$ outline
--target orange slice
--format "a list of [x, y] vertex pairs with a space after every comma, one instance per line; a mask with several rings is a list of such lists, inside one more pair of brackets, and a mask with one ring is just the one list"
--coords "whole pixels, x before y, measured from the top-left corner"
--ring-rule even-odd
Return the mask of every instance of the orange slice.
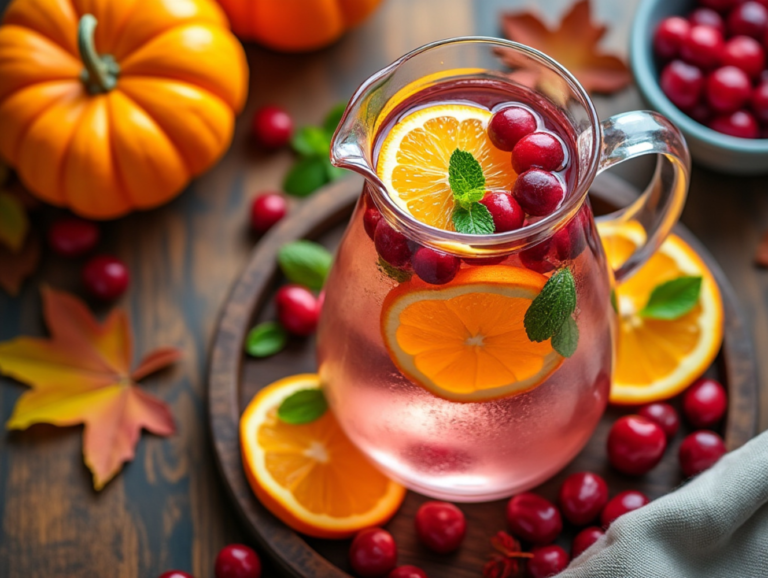
[[553, 350], [549, 341], [538, 343], [529, 341], [524, 326], [524, 316], [533, 299], [539, 294], [547, 280], [545, 276], [527, 269], [502, 265], [463, 269], [450, 284], [441, 286], [429, 285], [415, 278], [394, 288], [383, 301], [381, 322], [383, 339], [393, 361], [402, 373], [437, 396], [454, 401], [477, 402], [515, 395], [532, 389], [544, 381], [562, 362], [562, 357]]
[[[617, 303], [619, 314], [619, 331], [614, 374], [610, 397], [611, 402], [618, 404], [641, 404], [668, 398], [680, 393], [705, 371], [714, 360], [721, 345], [723, 333], [723, 307], [720, 292], [712, 274], [694, 250], [679, 237], [671, 235], [641, 269], [616, 289]], [[699, 303], [687, 314], [675, 320], [646, 319], [637, 314], [646, 304], [654, 288], [660, 284], [682, 276], [699, 276], [703, 278]], [[645, 230], [637, 223], [631, 222], [623, 225], [600, 225], [599, 230], [610, 265], [616, 269], [645, 241]]]
[[394, 201], [421, 222], [437, 228], [453, 230], [451, 217], [454, 206], [453, 196], [449, 184], [448, 172], [450, 157], [457, 148], [471, 153], [481, 165], [486, 179], [486, 189], [510, 191], [517, 175], [511, 167], [510, 153], [497, 149], [488, 138], [486, 130], [492, 113], [486, 109], [464, 104], [449, 104], [429, 107], [414, 112], [399, 121], [386, 136], [378, 157], [377, 173]]
[[253, 490], [263, 505], [292, 529], [314, 537], [331, 538], [349, 537], [361, 529], [382, 524], [396, 512], [405, 495], [405, 489], [382, 474], [368, 461], [343, 433], [331, 411], [309, 424], [291, 425], [278, 420], [277, 410], [284, 399], [298, 391], [320, 387], [319, 375], [305, 374], [282, 379], [261, 390], [248, 405], [241, 419], [240, 428], [242, 458], [246, 475]]

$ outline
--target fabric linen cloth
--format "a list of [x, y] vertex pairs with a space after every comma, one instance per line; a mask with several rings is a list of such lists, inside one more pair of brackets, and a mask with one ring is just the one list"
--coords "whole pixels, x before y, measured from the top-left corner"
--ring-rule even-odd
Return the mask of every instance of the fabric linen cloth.
[[693, 479], [678, 489], [615, 521], [603, 537], [573, 562], [558, 578], [768, 578], [768, 432], [764, 432], [737, 450], [725, 455], [712, 468]]

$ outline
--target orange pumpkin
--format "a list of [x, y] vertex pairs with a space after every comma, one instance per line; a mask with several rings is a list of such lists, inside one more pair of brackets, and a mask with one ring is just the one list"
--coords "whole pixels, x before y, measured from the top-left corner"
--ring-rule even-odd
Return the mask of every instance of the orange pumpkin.
[[241, 45], [230, 32], [225, 15], [213, 0], [16, 0], [8, 7], [0, 31], [0, 155], [16, 169], [22, 182], [41, 199], [89, 218], [106, 219], [162, 204], [180, 192], [191, 178], [207, 170], [229, 146], [233, 131], [235, 114], [242, 109], [247, 93], [248, 68]]
[[219, 0], [230, 18], [234, 32], [241, 38], [256, 41], [272, 49], [289, 52], [297, 52], [317, 49], [333, 43], [348, 29], [363, 21], [383, 0]]

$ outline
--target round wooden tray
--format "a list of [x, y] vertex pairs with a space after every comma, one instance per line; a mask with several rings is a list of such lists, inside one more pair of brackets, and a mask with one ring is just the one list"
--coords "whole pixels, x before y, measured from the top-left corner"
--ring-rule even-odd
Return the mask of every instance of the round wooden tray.
[[[242, 410], [259, 389], [280, 378], [296, 373], [316, 371], [314, 339], [293, 340], [286, 350], [271, 358], [259, 360], [243, 355], [245, 333], [257, 322], [276, 318], [271, 299], [281, 280], [276, 264], [276, 253], [284, 243], [301, 238], [313, 239], [334, 250], [340, 240], [362, 185], [358, 178], [350, 178], [332, 185], [317, 193], [262, 239], [224, 306], [214, 341], [209, 375], [209, 419], [218, 464], [237, 509], [256, 538], [289, 576], [305, 578], [349, 578], [347, 558], [349, 542], [312, 539], [297, 534], [273, 516], [255, 498], [243, 473], [239, 446], [238, 423]], [[718, 265], [698, 241], [681, 225], [675, 231], [696, 249], [716, 276], [723, 293], [725, 305], [725, 341], [718, 359], [708, 373], [727, 384], [730, 398], [729, 410], [723, 433], [729, 450], [740, 446], [756, 434], [757, 380], [752, 347], [732, 289]], [[400, 564], [417, 564], [434, 578], [477, 578], [490, 552], [490, 538], [499, 530], [506, 528], [503, 501], [460, 505], [468, 520], [468, 535], [459, 551], [449, 556], [438, 556], [424, 549], [416, 539], [412, 521], [414, 513], [425, 497], [409, 492], [401, 509], [387, 526], [398, 542]], [[683, 481], [676, 459], [679, 443], [688, 431], [684, 425], [669, 447], [661, 464], [640, 479], [624, 476], [610, 469], [605, 456], [605, 442], [609, 426], [625, 409], [609, 407], [590, 442], [567, 468], [535, 490], [553, 500], [563, 479], [575, 471], [590, 470], [604, 475], [613, 493], [627, 489], [638, 489], [655, 498], [672, 490]], [[610, 175], [602, 175], [590, 193], [597, 214], [627, 203], [639, 193], [624, 181]], [[575, 529], [567, 527], [558, 542], [568, 550]]]

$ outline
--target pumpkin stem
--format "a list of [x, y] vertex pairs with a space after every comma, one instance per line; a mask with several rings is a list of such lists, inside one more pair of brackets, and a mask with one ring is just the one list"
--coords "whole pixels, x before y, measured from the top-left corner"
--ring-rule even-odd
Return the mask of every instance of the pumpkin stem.
[[81, 74], [81, 78], [91, 94], [107, 93], [115, 88], [120, 69], [113, 57], [109, 55], [99, 55], [96, 50], [94, 39], [95, 30], [98, 23], [97, 19], [91, 14], [85, 14], [80, 18], [78, 29], [78, 46], [81, 59], [85, 67]]

